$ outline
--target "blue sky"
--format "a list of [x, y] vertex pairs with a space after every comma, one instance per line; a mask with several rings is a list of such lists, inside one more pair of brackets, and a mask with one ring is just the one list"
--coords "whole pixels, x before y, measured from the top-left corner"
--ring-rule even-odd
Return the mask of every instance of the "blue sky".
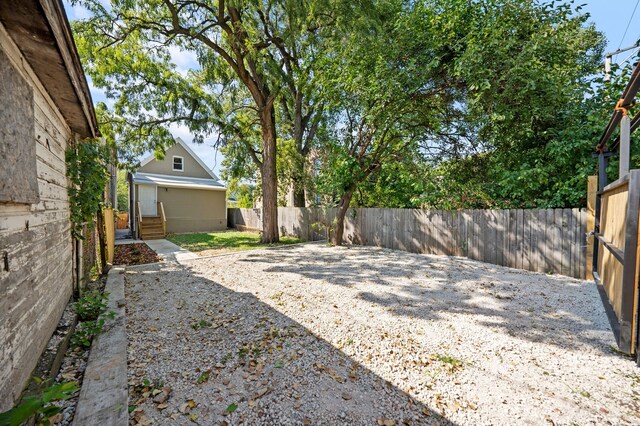
[[[591, 16], [590, 20], [595, 23], [597, 29], [604, 32], [608, 40], [607, 52], [611, 52], [617, 50], [619, 46], [626, 47], [633, 45], [640, 37], [640, 7], [639, 5], [630, 23], [631, 15], [638, 0], [587, 0], [589, 1], [577, 2], [585, 4], [583, 11], [589, 12]], [[631, 52], [618, 55], [618, 61], [624, 60]], [[630, 24], [626, 35], [623, 40], [623, 35], [629, 21]]]
[[[640, 5], [630, 21], [632, 13], [639, 0], [584, 0], [575, 4], [584, 4], [584, 11], [591, 15], [590, 20], [595, 23], [597, 29], [603, 32], [608, 40], [607, 52], [615, 51], [619, 47], [626, 47], [634, 44], [640, 37]], [[207, 139], [204, 144], [193, 144], [191, 135], [184, 127], [173, 126], [172, 131], [175, 136], [181, 137], [185, 142], [189, 143], [192, 148], [216, 174], [220, 175], [222, 157], [213, 147], [214, 138]], [[182, 52], [176, 49], [171, 52], [173, 60], [178, 69], [185, 71], [190, 68], [197, 67], [196, 57], [191, 52]], [[69, 20], [80, 19], [88, 16], [81, 6], [71, 6], [68, 0], [63, 1], [68, 14]], [[93, 87], [90, 82], [91, 89], [94, 102], [107, 101], [103, 92]], [[620, 62], [627, 58], [631, 52], [626, 52], [615, 57], [613, 62]], [[625, 36], [623, 36], [628, 23], [629, 27]]]

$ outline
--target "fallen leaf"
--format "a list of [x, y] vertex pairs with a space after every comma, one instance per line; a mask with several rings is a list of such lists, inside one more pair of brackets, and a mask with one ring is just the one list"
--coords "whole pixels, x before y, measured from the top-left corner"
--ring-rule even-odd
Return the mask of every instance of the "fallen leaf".
[[233, 413], [238, 407], [239, 406], [235, 403], [231, 403], [226, 409], [226, 412], [229, 413]]
[[168, 398], [168, 394], [167, 394], [164, 392], [160, 392], [153, 398], [153, 402], [159, 404], [161, 404], [165, 402]]

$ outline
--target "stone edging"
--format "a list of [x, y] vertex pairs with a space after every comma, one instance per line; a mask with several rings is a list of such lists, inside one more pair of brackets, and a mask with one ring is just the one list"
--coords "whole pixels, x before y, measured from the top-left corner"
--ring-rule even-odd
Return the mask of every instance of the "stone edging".
[[91, 349], [78, 402], [73, 424], [77, 426], [92, 425], [103, 425], [124, 426], [128, 425], [127, 351], [127, 347], [124, 286], [124, 267], [116, 266], [109, 270], [107, 281], [104, 291], [109, 293], [108, 310], [117, 313], [113, 319], [106, 319], [104, 333], [94, 338]]

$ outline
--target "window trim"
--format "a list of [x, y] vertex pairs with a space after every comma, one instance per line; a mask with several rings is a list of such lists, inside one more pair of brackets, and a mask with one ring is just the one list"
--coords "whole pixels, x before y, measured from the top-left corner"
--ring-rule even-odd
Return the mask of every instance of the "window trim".
[[[172, 156], [172, 170], [175, 171], [184, 172], [184, 158], [183, 156], [179, 156], [176, 155]], [[181, 169], [177, 169], [175, 165], [175, 159], [178, 158], [181, 160]]]

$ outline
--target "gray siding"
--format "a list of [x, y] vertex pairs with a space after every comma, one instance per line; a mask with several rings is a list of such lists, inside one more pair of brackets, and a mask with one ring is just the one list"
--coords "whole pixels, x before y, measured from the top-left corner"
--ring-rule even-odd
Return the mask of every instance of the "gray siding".
[[10, 408], [20, 394], [57, 324], [72, 293], [73, 283], [72, 239], [70, 233], [69, 210], [64, 155], [67, 143], [72, 137], [71, 131], [57, 108], [2, 26], [0, 24], [0, 46], [10, 59], [12, 65], [34, 89], [35, 139], [23, 141], [35, 145], [37, 180], [39, 202], [35, 204], [0, 203], [0, 256], [6, 253], [8, 260], [8, 272], [3, 261], [0, 265], [0, 412]]

